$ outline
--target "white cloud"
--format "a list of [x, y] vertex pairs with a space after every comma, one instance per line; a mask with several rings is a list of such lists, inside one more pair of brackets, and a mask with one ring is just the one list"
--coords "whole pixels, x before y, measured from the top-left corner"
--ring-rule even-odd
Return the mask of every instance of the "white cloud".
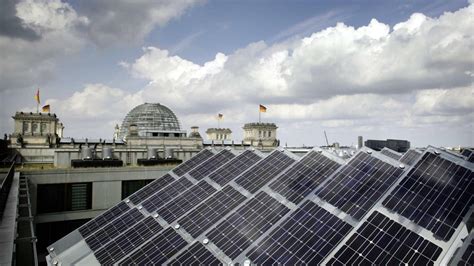
[[56, 60], [61, 57], [79, 51], [83, 46], [84, 42], [77, 34], [75, 27], [87, 24], [87, 18], [80, 16], [72, 9], [70, 5], [57, 0], [53, 1], [33, 1], [29, 0], [18, 3], [16, 6], [17, 15], [28, 29], [33, 29], [40, 38], [33, 40], [14, 38], [9, 37], [11, 36], [0, 35], [0, 50], [2, 54], [2, 59], [0, 62], [0, 91], [22, 88], [47, 81], [53, 77]]
[[91, 39], [96, 43], [102, 46], [117, 45], [121, 45], [131, 43], [139, 43], [146, 35], [152, 31], [155, 26], [164, 26], [171, 20], [179, 17], [188, 9], [202, 1], [198, 0], [142, 0], [138, 1], [118, 0], [104, 0], [100, 1], [88, 1], [84, 3], [78, 3], [78, 11], [88, 17], [90, 21], [90, 25], [87, 29]]

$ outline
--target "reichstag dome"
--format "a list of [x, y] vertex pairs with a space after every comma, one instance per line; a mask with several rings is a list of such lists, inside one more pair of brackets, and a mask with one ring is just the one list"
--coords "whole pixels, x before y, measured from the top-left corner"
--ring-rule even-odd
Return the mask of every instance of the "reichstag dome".
[[129, 135], [129, 130], [131, 125], [136, 125], [138, 136], [145, 137], [179, 137], [186, 136], [186, 132], [181, 130], [180, 123], [177, 117], [172, 110], [165, 106], [158, 103], [144, 103], [132, 109], [125, 117], [119, 131], [119, 137], [122, 139]]

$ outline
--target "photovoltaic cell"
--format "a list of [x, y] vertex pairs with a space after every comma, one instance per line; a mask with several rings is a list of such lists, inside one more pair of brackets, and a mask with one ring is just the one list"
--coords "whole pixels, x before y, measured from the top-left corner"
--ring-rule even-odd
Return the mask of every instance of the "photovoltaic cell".
[[142, 244], [149, 239], [158, 233], [163, 228], [152, 217], [148, 217], [143, 220], [127, 231], [115, 238], [114, 241], [110, 242], [102, 248], [97, 251], [94, 251], [96, 257], [100, 264], [111, 264], [116, 263], [128, 254], [138, 246]]
[[206, 162], [199, 165], [189, 172], [190, 175], [197, 180], [200, 180], [207, 176], [210, 173], [218, 168], [224, 164], [228, 161], [235, 157], [235, 155], [231, 152], [227, 150], [223, 150], [206, 161]]
[[385, 200], [383, 203], [384, 206], [400, 214], [432, 232], [438, 237], [444, 240], [448, 240], [453, 234], [455, 230], [474, 202], [473, 194], [474, 192], [474, 175], [472, 171], [448, 160], [442, 158], [428, 151], [410, 171], [407, 175]]
[[379, 265], [432, 265], [438, 258], [442, 251], [442, 249], [419, 235], [407, 229], [396, 222], [375, 211], [368, 219], [346, 243], [338, 251], [327, 265], [368, 265], [372, 264]]
[[400, 162], [401, 162], [406, 165], [408, 165], [410, 166], [414, 164], [417, 159], [421, 156], [421, 153], [415, 150], [409, 150], [400, 158]]
[[130, 196], [129, 198], [132, 203], [136, 205], [138, 204], [148, 197], [153, 194], [157, 191], [163, 188], [175, 180], [171, 175], [167, 174], [165, 174], [165, 175], [159, 178], [158, 178], [146, 186]]
[[202, 203], [189, 213], [177, 222], [193, 237], [196, 238], [205, 231], [235, 208], [247, 198], [230, 186], [226, 186], [221, 190]]
[[162, 264], [172, 257], [179, 251], [187, 245], [187, 242], [176, 232], [171, 228], [169, 228], [158, 234], [147, 243], [123, 260], [119, 265], [155, 265]]
[[157, 192], [146, 200], [144, 201], [143, 206], [148, 212], [152, 212], [160, 208], [169, 201], [193, 185], [191, 181], [186, 178], [182, 178], [175, 181], [163, 189]]
[[387, 156], [396, 160], [398, 160], [403, 156], [401, 155], [396, 152], [391, 150], [392, 149], [385, 148], [380, 151], [380, 153], [381, 153]]
[[246, 170], [256, 163], [256, 162], [262, 158], [254, 152], [247, 150], [230, 161], [223, 167], [219, 168], [214, 172], [209, 175], [209, 178], [217, 183], [222, 186], [226, 185], [229, 182]]
[[268, 230], [271, 226], [285, 215], [289, 210], [288, 208], [264, 192], [261, 192], [241, 207], [207, 234], [206, 234], [211, 241], [230, 258], [234, 259]]
[[79, 228], [79, 231], [84, 238], [88, 237], [90, 235], [95, 231], [112, 220], [113, 219], [130, 209], [126, 203], [124, 202], [120, 202], [120, 203], [108, 210], [103, 213], [92, 220], [88, 222]]
[[104, 245], [124, 231], [133, 226], [139, 221], [144, 218], [143, 214], [139, 213], [141, 212], [134, 208], [124, 213], [121, 216], [114, 220], [110, 223], [98, 230], [87, 238], [85, 240], [86, 242], [93, 251], [97, 250]]
[[244, 173], [236, 179], [236, 183], [243, 187], [251, 193], [255, 193], [257, 191], [267, 183], [273, 178], [284, 170], [290, 165], [294, 162], [294, 160], [282, 152], [278, 151], [273, 152], [264, 159], [254, 166], [251, 170]]
[[168, 265], [176, 266], [183, 265], [223, 265], [217, 258], [200, 243], [196, 242], [182, 253], [175, 259], [171, 261]]
[[359, 152], [356, 156], [336, 174], [332, 176], [330, 181], [325, 184], [322, 188], [318, 188], [317, 195], [322, 199], [337, 207], [341, 210], [349, 214], [353, 217], [360, 220], [393, 184], [400, 176], [404, 172], [399, 168], [391, 165], [363, 152]]
[[253, 264], [262, 265], [313, 265], [320, 264], [322, 261], [345, 236], [353, 227], [311, 201], [307, 201], [276, 228], [246, 255]]
[[158, 210], [157, 213], [165, 220], [169, 223], [173, 222], [176, 219], [193, 208], [216, 191], [211, 185], [204, 181], [202, 181], [185, 191], [173, 200]]
[[191, 169], [205, 161], [214, 155], [213, 153], [206, 149], [195, 155], [195, 156], [179, 165], [179, 166], [172, 170], [175, 174], [181, 177], [182, 176], [187, 173]]
[[460, 262], [459, 260], [458, 265], [463, 265], [461, 266], [468, 265], [474, 265], [474, 238], [472, 238], [470, 242], [466, 245], [468, 245], [462, 256]]
[[270, 188], [282, 195], [289, 200], [296, 204], [300, 202], [308, 195], [322, 182], [337, 169], [340, 165], [336, 162], [317, 152], [311, 151], [276, 180], [270, 184]]

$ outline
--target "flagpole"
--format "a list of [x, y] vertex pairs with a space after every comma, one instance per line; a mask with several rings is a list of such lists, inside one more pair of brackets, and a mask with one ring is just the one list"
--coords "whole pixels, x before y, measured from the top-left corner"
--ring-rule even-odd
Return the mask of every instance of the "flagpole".
[[261, 123], [261, 111], [259, 109], [259, 123]]

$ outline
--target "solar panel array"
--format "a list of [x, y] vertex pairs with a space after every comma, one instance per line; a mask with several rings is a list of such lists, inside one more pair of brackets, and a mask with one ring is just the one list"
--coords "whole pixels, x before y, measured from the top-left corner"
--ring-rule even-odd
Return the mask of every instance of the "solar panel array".
[[[240, 153], [227, 151], [203, 151], [185, 167], [181, 166], [150, 184], [78, 230], [90, 251], [75, 257], [76, 262], [90, 262], [94, 260], [101, 264], [138, 265], [151, 264], [189, 265], [250, 264], [262, 265], [277, 264], [285, 265], [314, 264], [340, 265], [349, 264], [440, 264], [447, 261], [445, 256], [451, 256], [468, 217], [472, 212], [474, 187], [473, 164], [430, 147], [422, 154], [417, 151], [401, 158], [414, 163], [411, 167], [402, 167], [389, 156], [364, 148], [346, 162], [336, 159], [329, 152], [312, 150], [300, 158], [285, 151], [276, 150], [265, 156], [256, 151], [248, 150]], [[66, 239], [51, 246], [70, 245], [69, 249], [74, 249], [73, 241]], [[461, 256], [467, 264], [473, 257], [469, 254]], [[63, 255], [51, 252], [51, 256], [61, 261]]]

